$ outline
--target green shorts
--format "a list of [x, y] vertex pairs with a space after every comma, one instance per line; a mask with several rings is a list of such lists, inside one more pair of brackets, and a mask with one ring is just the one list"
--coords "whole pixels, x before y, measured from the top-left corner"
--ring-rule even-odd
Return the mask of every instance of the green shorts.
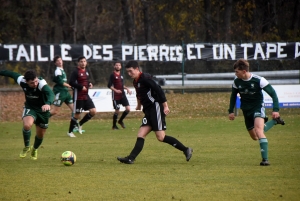
[[55, 93], [55, 99], [53, 103], [53, 105], [58, 106], [56, 107], [61, 107], [62, 104], [65, 103], [68, 105], [73, 103], [73, 100], [69, 92], [65, 91], [60, 91], [62, 92]]
[[259, 106], [254, 108], [253, 109], [244, 111], [243, 109], [243, 113], [246, 127], [248, 131], [253, 129], [254, 127], [254, 119], [257, 117], [261, 118], [265, 118], [266, 116], [265, 112], [265, 108], [263, 106]]
[[27, 116], [32, 116], [34, 119], [34, 123], [41, 128], [46, 129], [48, 128], [48, 124], [50, 116], [50, 112], [49, 111], [45, 112], [40, 111], [33, 109], [24, 107], [23, 113], [22, 115], [22, 119]]

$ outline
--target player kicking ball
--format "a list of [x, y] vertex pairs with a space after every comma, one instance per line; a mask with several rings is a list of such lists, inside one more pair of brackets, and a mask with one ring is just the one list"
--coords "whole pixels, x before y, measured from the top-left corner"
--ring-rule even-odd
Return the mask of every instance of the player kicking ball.
[[179, 150], [182, 151], [185, 156], [187, 161], [191, 160], [193, 149], [185, 146], [179, 141], [175, 138], [165, 134], [166, 126], [165, 116], [169, 114], [170, 110], [169, 110], [166, 98], [164, 93], [160, 86], [156, 84], [156, 83], [149, 74], [143, 73], [140, 70], [137, 61], [129, 61], [125, 67], [128, 74], [133, 80], [133, 84], [136, 90], [137, 104], [136, 110], [140, 110], [143, 105], [143, 111], [145, 115], [142, 120], [142, 125], [141, 125], [137, 135], [137, 139], [134, 147], [129, 155], [125, 157], [116, 157], [121, 162], [127, 164], [133, 164], [136, 158], [142, 150], [143, 148], [146, 136], [152, 131], [154, 131], [157, 139], [161, 142], [169, 144]]

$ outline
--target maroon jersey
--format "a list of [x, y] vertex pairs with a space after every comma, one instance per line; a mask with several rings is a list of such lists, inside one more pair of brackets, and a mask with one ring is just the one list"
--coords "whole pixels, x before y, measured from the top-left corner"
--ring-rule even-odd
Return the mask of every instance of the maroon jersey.
[[89, 90], [84, 91], [81, 89], [85, 86], [88, 90], [89, 86], [90, 82], [89, 81], [89, 74], [86, 69], [82, 69], [77, 67], [72, 73], [70, 79], [69, 83], [74, 89], [74, 94], [73, 96], [74, 100], [87, 100], [89, 95], [88, 96], [88, 91]]
[[118, 75], [116, 72], [113, 72], [109, 78], [108, 84], [107, 87], [110, 88], [111, 88], [112, 85], [114, 88], [122, 91], [122, 93], [115, 93], [113, 90], [112, 93], [112, 100], [121, 100], [123, 96], [125, 96], [123, 80], [123, 76], [119, 73]]

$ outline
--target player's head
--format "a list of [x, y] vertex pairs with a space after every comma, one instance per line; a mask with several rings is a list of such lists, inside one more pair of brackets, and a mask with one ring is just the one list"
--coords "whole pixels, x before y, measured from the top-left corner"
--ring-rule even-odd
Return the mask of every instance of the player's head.
[[56, 55], [55, 57], [54, 55], [53, 61], [56, 66], [61, 67], [62, 67], [63, 63], [62, 59], [60, 55]]
[[239, 60], [235, 62], [233, 66], [235, 73], [236, 76], [241, 79], [247, 79], [247, 78], [249, 74], [249, 64], [247, 60], [243, 59], [239, 59]]
[[138, 62], [136, 61], [132, 61], [134, 60], [130, 61], [126, 64], [125, 68], [135, 68], [133, 69], [138, 68], [139, 68]]
[[26, 71], [24, 75], [24, 80], [25, 78], [26, 82], [29, 86], [29, 87], [34, 88], [36, 88], [38, 84], [38, 79], [36, 74], [34, 70], [30, 70]]
[[80, 56], [80, 58], [79, 56], [77, 62], [78, 60], [78, 67], [84, 69], [87, 65], [87, 61], [85, 57], [84, 56]]
[[233, 66], [234, 70], [246, 70], [244, 71], [249, 72], [249, 62], [247, 60], [243, 59], [240, 59], [236, 61]]
[[128, 74], [131, 78], [135, 79], [139, 77], [141, 72], [140, 71], [139, 66], [137, 61], [129, 61], [126, 65], [125, 67]]
[[120, 61], [116, 61], [115, 63], [114, 61], [114, 70], [116, 71], [120, 71], [122, 67], [121, 62]]

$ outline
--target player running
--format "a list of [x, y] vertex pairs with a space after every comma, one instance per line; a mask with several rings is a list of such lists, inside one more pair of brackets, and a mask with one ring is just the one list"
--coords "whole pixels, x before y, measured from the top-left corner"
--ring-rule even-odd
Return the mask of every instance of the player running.
[[[260, 166], [266, 166], [270, 165], [268, 158], [268, 141], [264, 133], [277, 124], [285, 125], [285, 122], [280, 118], [279, 111], [279, 104], [277, 94], [273, 88], [265, 78], [251, 73], [249, 71], [249, 65], [248, 60], [240, 59], [236, 62], [235, 62], [233, 67], [235, 72], [236, 77], [233, 82], [229, 110], [229, 119], [234, 121], [235, 117], [233, 112], [234, 108], [237, 94], [239, 93], [241, 98], [241, 108], [243, 112], [246, 127], [250, 135], [253, 140], [259, 140], [262, 159]], [[262, 90], [269, 94], [273, 101], [273, 105], [272, 120], [265, 123], [267, 119], [264, 106]]]
[[[22, 128], [24, 143], [25, 146], [20, 154], [20, 158], [25, 158], [28, 152], [31, 152], [31, 160], [37, 160], [37, 152], [39, 147], [42, 143], [45, 134], [48, 127], [48, 123], [50, 115], [50, 105], [53, 103], [54, 95], [51, 89], [47, 84], [47, 83], [44, 79], [40, 77], [38, 78], [34, 70], [29, 70], [25, 72], [24, 76], [18, 73], [10, 71], [4, 70], [0, 71], [0, 75], [8, 77], [13, 78], [15, 82], [21, 86], [23, 91], [25, 95], [25, 103], [23, 112], [22, 116], [23, 124], [23, 130]], [[31, 128], [34, 123], [36, 126], [36, 134], [34, 144], [30, 147]]]

